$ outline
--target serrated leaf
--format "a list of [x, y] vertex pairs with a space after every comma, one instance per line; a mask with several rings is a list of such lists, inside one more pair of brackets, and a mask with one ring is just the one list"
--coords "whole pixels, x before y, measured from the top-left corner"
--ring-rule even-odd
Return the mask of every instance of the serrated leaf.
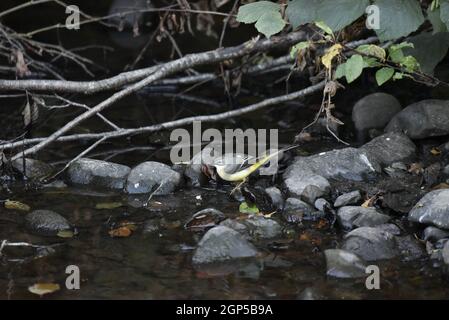
[[420, 27], [425, 20], [421, 8], [420, 3], [416, 0], [375, 0], [374, 5], [378, 6], [380, 15], [380, 29], [375, 30], [381, 42], [400, 38], [406, 36], [415, 31]]
[[281, 15], [280, 12], [274, 11], [268, 11], [259, 18], [255, 26], [258, 31], [263, 34], [268, 38], [275, 34], [276, 34], [282, 31], [286, 24]]
[[290, 55], [293, 59], [300, 51], [307, 49], [310, 45], [310, 42], [308, 41], [302, 41], [304, 42], [300, 42], [292, 47], [290, 51]]
[[355, 50], [357, 51], [364, 54], [373, 56], [378, 58], [383, 61], [384, 60], [386, 59], [386, 52], [383, 48], [376, 45], [368, 44], [370, 45], [364, 45], [360, 46]]
[[255, 214], [259, 213], [259, 210], [255, 204], [249, 205], [248, 206], [247, 202], [242, 202], [239, 207], [239, 212], [247, 214]]
[[343, 47], [339, 44], [335, 44], [327, 50], [325, 55], [322, 58], [322, 64], [328, 69], [330, 69], [332, 65], [332, 60], [342, 51]]
[[392, 68], [388, 67], [386, 67], [379, 69], [376, 73], [376, 80], [378, 85], [381, 86], [392, 78], [395, 72], [396, 71]]
[[30, 210], [30, 206], [28, 206], [28, 205], [18, 201], [13, 201], [8, 199], [8, 200], [5, 201], [4, 205], [6, 209], [16, 210], [21, 211], [28, 211]]
[[59, 284], [51, 283], [37, 283], [33, 285], [29, 287], [28, 286], [28, 291], [34, 294], [41, 296], [55, 292], [59, 290], [60, 290], [60, 288]]
[[364, 61], [362, 56], [360, 55], [354, 55], [349, 59], [347, 60], [345, 70], [346, 79], [348, 83], [350, 83], [357, 79], [362, 73], [364, 68]]
[[433, 34], [429, 33], [422, 33], [416, 36], [409, 39], [410, 42], [414, 44], [414, 48], [404, 48], [404, 54], [413, 56], [417, 59], [420, 65], [421, 71], [427, 74], [434, 75], [434, 70], [440, 61], [444, 59], [448, 52], [449, 46], [449, 33], [446, 32], [442, 33]]
[[268, 12], [280, 12], [280, 5], [269, 1], [258, 1], [253, 3], [252, 3], [241, 6], [239, 8], [237, 16], [237, 21], [249, 24], [250, 23], [254, 23], [258, 21], [262, 16]]
[[338, 0], [337, 5], [335, 0], [292, 0], [288, 2], [286, 14], [290, 22], [294, 28], [307, 23], [311, 23], [317, 21], [324, 21], [329, 26], [332, 31], [338, 31], [349, 25], [363, 15], [367, 6], [370, 4], [369, 0]]
[[332, 29], [323, 21], [317, 21], [316, 20], [315, 25], [322, 30], [327, 34], [332, 36], [334, 35]]

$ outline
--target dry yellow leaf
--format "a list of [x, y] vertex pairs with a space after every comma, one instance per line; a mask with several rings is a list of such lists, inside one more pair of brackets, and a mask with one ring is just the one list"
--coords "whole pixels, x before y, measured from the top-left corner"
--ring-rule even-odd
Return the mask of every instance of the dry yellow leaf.
[[331, 69], [332, 65], [332, 60], [338, 55], [339, 55], [343, 48], [342, 45], [338, 44], [335, 44], [327, 50], [325, 55], [322, 58], [322, 63], [327, 69]]
[[442, 151], [435, 147], [433, 148], [432, 148], [430, 152], [431, 152], [432, 155], [436, 156], [441, 155]]
[[132, 230], [130, 228], [126, 227], [120, 227], [109, 231], [109, 235], [112, 237], [128, 237], [132, 234]]
[[57, 235], [58, 237], [63, 238], [73, 238], [74, 234], [75, 233], [71, 230], [62, 230], [57, 233]]
[[30, 210], [30, 206], [27, 205], [18, 201], [6, 200], [4, 204], [4, 205], [6, 209], [10, 209], [22, 211], [28, 211]]
[[59, 284], [51, 283], [37, 283], [32, 286], [28, 287], [28, 291], [34, 294], [41, 296], [55, 292], [59, 290], [60, 290], [60, 288]]

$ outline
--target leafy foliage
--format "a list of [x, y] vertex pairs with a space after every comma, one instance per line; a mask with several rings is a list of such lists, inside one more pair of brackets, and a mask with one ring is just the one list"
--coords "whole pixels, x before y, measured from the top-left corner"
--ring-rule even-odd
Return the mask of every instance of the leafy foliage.
[[288, 6], [286, 12], [288, 18], [291, 24], [295, 27], [308, 23], [319, 21], [323, 21], [334, 31], [340, 30], [349, 25], [363, 15], [366, 9], [369, 4], [369, 0], [339, 0], [338, 2], [334, 0], [292, 0], [288, 2]]
[[240, 7], [237, 16], [237, 21], [245, 23], [256, 23], [255, 26], [258, 31], [263, 34], [268, 38], [273, 35], [282, 31], [286, 24], [282, 17], [280, 13], [280, 5], [269, 1], [260, 1], [252, 3]]

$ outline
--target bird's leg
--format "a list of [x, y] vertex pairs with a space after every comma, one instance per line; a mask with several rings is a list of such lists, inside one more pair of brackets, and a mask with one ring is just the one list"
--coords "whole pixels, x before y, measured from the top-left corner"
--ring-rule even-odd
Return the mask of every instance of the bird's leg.
[[232, 190], [230, 194], [231, 196], [236, 190], [240, 189], [241, 186], [245, 183], [246, 183], [247, 179], [246, 177], [245, 179], [238, 183], [236, 187], [232, 189]]

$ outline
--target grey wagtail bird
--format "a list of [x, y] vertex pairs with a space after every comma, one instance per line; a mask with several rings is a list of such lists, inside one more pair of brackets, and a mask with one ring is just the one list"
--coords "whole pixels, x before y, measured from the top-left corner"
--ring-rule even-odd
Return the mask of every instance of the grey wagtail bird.
[[[247, 178], [261, 167], [280, 154], [284, 152], [298, 147], [300, 145], [296, 145], [274, 151], [259, 158], [252, 164], [249, 164], [250, 160], [255, 158], [242, 154], [226, 154], [221, 157], [216, 159], [211, 166], [215, 169], [216, 174], [223, 180], [231, 182], [236, 182], [240, 183], [231, 191], [231, 194], [243, 184], [246, 182]], [[209, 176], [216, 180], [216, 176], [210, 172], [209, 167], [205, 171], [209, 172]]]

